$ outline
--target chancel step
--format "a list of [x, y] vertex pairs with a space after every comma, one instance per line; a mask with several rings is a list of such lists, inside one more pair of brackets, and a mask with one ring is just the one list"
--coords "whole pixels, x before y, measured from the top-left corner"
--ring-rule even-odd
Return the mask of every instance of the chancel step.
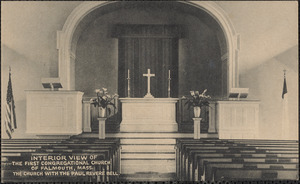
[[176, 144], [176, 140], [174, 139], [121, 139], [121, 144], [123, 145], [132, 144], [130, 145], [146, 144], [144, 145], [149, 144], [170, 144], [174, 145]]
[[[144, 139], [145, 138], [152, 139], [156, 138], [160, 139], [177, 138], [182, 138], [184, 139], [189, 138], [193, 138], [195, 134], [191, 133], [187, 133], [171, 132], [120, 132], [118, 133], [107, 133], [106, 136], [108, 138], [140, 138]], [[203, 138], [207, 138], [216, 139], [218, 138], [218, 134], [216, 133], [201, 133], [200, 137]], [[99, 137], [98, 133], [92, 133], [85, 133], [81, 135], [78, 135], [78, 137], [85, 138], [97, 138]]]
[[176, 141], [175, 137], [186, 136], [187, 134], [182, 135], [174, 133], [144, 133], [120, 133], [119, 136], [123, 136], [120, 141], [122, 149], [121, 150], [121, 180], [126, 181], [167, 181], [174, 180], [176, 175], [176, 154], [175, 149]]
[[172, 172], [173, 173], [166, 173], [148, 172], [138, 172], [134, 174], [122, 174], [120, 178], [121, 180], [126, 181], [161, 181], [176, 181], [176, 174]]
[[166, 172], [171, 173], [175, 173], [176, 171], [176, 166], [175, 159], [167, 160], [149, 160], [143, 159], [145, 160], [121, 160], [122, 165], [121, 169], [121, 173], [124, 174], [134, 174], [140, 172], [149, 172], [164, 173]]
[[176, 132], [178, 129], [178, 125], [174, 123], [175, 124], [167, 124], [158, 122], [155, 124], [145, 124], [141, 123], [137, 124], [126, 124], [121, 126], [120, 128], [120, 132]]
[[121, 133], [111, 134], [107, 134], [107, 137], [114, 138], [120, 138], [129, 139], [127, 138], [133, 139], [137, 138], [146, 139], [164, 139], [184, 138], [193, 138], [193, 134], [192, 133], [188, 133], [166, 132], [156, 133], [158, 132], [142, 132], [144, 133], [136, 132], [129, 132], [125, 133]]
[[122, 151], [129, 151], [127, 150], [134, 151], [139, 151], [137, 152], [144, 151], [157, 151], [164, 150], [162, 151], [168, 150], [172, 150], [176, 149], [174, 147], [175, 145], [168, 144], [166, 145], [157, 144], [151, 145], [147, 144], [143, 145], [139, 144], [137, 145], [122, 145]]
[[130, 152], [129, 153], [127, 152], [123, 152], [122, 155], [122, 160], [127, 159], [175, 159], [175, 155], [174, 152], [168, 152], [170, 153], [166, 152], [162, 153], [161, 152], [155, 153], [157, 152], [150, 153], [148, 152], [144, 153], [146, 152], [139, 153], [141, 152], [132, 152], [134, 153]]

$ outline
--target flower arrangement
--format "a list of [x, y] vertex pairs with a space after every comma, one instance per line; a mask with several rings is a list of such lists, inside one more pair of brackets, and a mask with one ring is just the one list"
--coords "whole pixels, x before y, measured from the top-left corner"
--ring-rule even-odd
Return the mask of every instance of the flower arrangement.
[[[114, 98], [118, 96], [116, 93], [114, 96], [109, 95], [109, 94], [106, 88], [101, 88], [103, 89], [96, 89], [95, 91], [97, 95], [98, 96], [90, 99], [90, 103], [94, 105], [96, 107], [100, 107], [104, 109], [107, 108], [107, 106], [111, 105], [112, 106], [115, 108], [116, 108], [115, 104], [111, 102], [115, 99]], [[108, 110], [108, 111], [110, 115], [110, 110], [108, 107]]]
[[[188, 110], [191, 106], [195, 107], [199, 107], [201, 108], [203, 106], [209, 106], [209, 101], [207, 100], [211, 98], [210, 96], [205, 94], [207, 90], [206, 88], [201, 95], [200, 93], [199, 95], [199, 91], [190, 91], [190, 93], [192, 97], [193, 98], [188, 99], [185, 105], [188, 105]], [[187, 99], [186, 97], [183, 97], [183, 99]]]

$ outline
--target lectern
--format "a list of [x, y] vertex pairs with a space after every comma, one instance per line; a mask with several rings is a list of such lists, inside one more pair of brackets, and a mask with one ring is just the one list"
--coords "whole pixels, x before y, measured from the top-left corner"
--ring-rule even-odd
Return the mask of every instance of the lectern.
[[249, 92], [249, 88], [231, 88], [229, 92], [229, 99], [232, 100], [239, 100], [241, 98], [247, 98]]
[[45, 89], [49, 89], [53, 91], [55, 90], [56, 91], [60, 88], [62, 88], [62, 86], [59, 78], [42, 78], [41, 83], [42, 81], [42, 84]]

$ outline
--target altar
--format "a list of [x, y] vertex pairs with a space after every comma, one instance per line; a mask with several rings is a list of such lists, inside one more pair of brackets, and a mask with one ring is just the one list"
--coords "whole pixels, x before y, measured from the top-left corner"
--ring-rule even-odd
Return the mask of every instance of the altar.
[[122, 121], [120, 125], [120, 132], [178, 132], [178, 125], [176, 121], [176, 102], [180, 99], [176, 98], [120, 98], [122, 105]]

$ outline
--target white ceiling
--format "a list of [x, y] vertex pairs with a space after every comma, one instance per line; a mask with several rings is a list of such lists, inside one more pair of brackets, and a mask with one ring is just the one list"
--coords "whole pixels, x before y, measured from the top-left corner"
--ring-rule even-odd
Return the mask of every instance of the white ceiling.
[[[263, 62], [282, 53], [298, 44], [298, 6], [297, 1], [220, 1], [216, 3], [228, 14], [237, 32], [241, 35], [240, 66], [240, 72], [254, 67]], [[46, 49], [55, 51], [56, 47], [56, 30], [61, 30], [64, 23], [68, 16], [76, 6], [82, 2], [69, 2], [65, 1], [57, 2], [42, 1], [36, 2], [31, 1], [27, 2], [15, 1], [1, 2], [1, 43], [15, 50], [29, 58], [36, 58], [36, 54], [42, 58], [47, 59], [46, 53], [42, 52]]]
[[237, 33], [241, 34], [241, 44], [240, 57], [239, 61], [241, 66], [240, 71], [243, 72], [243, 71], [254, 67], [260, 63], [268, 60], [282, 53], [298, 44], [298, 5], [297, 1], [228, 1], [218, 1], [217, 4], [225, 10], [235, 27]]

